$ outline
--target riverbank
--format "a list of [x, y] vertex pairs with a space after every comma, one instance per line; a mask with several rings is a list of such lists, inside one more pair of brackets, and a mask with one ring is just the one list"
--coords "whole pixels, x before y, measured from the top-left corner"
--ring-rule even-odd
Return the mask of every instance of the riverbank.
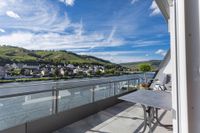
[[[5, 83], [20, 82], [26, 82], [37, 81], [41, 81], [56, 80], [61, 80], [76, 79], [89, 78], [104, 77], [118, 76], [123, 75], [130, 75], [128, 74], [118, 74], [116, 75], [102, 75], [96, 76], [98, 75], [94, 76], [83, 76], [85, 75], [79, 76], [75, 76], [59, 77], [49, 77], [33, 78], [28, 78], [12, 79], [2, 79], [1, 78], [0, 83]], [[135, 74], [137, 74], [136, 72]]]
[[[0, 84], [2, 83], [6, 83], [21, 82], [26, 82], [37, 81], [41, 81], [56, 80], [54, 81], [59, 80], [67, 80], [76, 79], [91, 78], [105, 77], [120, 76], [124, 75], [139, 74], [144, 74], [141, 72], [133, 72], [131, 73], [116, 74], [114, 75], [115, 74], [100, 75], [84, 76], [86, 75], [75, 76], [59, 77], [48, 77], [32, 78], [28, 78], [12, 79], [0, 79]], [[153, 72], [148, 72], [151, 73], [155, 73]]]

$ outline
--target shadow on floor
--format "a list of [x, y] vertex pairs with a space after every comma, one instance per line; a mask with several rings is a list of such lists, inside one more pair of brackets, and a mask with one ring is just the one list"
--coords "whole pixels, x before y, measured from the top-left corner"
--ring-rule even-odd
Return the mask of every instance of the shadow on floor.
[[[54, 132], [55, 133], [101, 133], [114, 133], [118, 132], [121, 133], [121, 131], [119, 131], [116, 129], [115, 129], [117, 125], [117, 128], [124, 128], [125, 130], [128, 129], [124, 127], [118, 123], [116, 121], [124, 123], [124, 121], [129, 121], [126, 123], [130, 124], [130, 128], [132, 126], [134, 126], [134, 131], [132, 130], [133, 128], [129, 129], [128, 133], [129, 132], [138, 133], [143, 129], [144, 122], [143, 121], [143, 111], [141, 110], [141, 106], [139, 105], [127, 102], [123, 102], [104, 110], [99, 112], [84, 119], [67, 126], [59, 130]], [[162, 111], [164, 110], [160, 111], [159, 120], [162, 120], [165, 115], [167, 111]], [[100, 131], [102, 129], [106, 127], [107, 129], [109, 124], [112, 125], [111, 127], [110, 126], [111, 130]], [[172, 131], [172, 130], [171, 126], [168, 125], [167, 124], [165, 128], [170, 131]], [[153, 131], [159, 126], [156, 122], [153, 126]], [[139, 110], [140, 113], [132, 115], [132, 110], [135, 110], [133, 111], [138, 112]], [[123, 115], [124, 112], [127, 115]], [[147, 132], [148, 130], [148, 126], [146, 130]], [[115, 123], [115, 126], [114, 125], [113, 127], [113, 123]], [[131, 121], [131, 123], [127, 123], [130, 121]], [[126, 131], [123, 132], [126, 133]]]
[[[65, 127], [57, 131], [53, 132], [54, 133], [83, 133], [87, 132], [102, 133], [110, 133], [108, 132], [103, 132], [95, 130], [92, 129], [95, 127], [96, 127], [100, 124], [101, 124], [115, 116], [120, 117], [124, 117], [122, 116], [116, 116], [120, 113], [126, 110], [136, 104], [128, 102], [123, 102], [116, 105], [104, 110], [97, 113], [88, 117], [83, 120], [81, 120]], [[132, 117], [134, 118], [128, 117], [126, 118], [131, 119], [138, 119], [140, 118]]]

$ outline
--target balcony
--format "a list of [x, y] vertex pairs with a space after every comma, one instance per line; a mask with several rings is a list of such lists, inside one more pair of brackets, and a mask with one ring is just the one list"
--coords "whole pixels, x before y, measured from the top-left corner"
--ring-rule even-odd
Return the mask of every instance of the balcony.
[[[113, 77], [91, 79], [71, 81], [49, 82], [42, 82], [39, 84], [33, 84], [25, 83], [21, 86], [18, 85], [14, 86], [1, 86], [0, 103], [0, 107], [1, 111], [0, 116], [0, 130], [4, 133], [41, 133], [46, 133], [54, 131], [57, 132], [79, 132], [99, 132], [109, 132], [122, 131], [131, 132], [133, 131], [138, 132], [142, 127], [143, 112], [140, 106], [118, 100], [118, 97], [136, 90], [140, 84], [144, 82], [140, 74], [131, 74], [133, 75], [128, 75]], [[160, 117], [163, 121], [167, 121], [167, 124], [170, 124], [171, 114], [161, 111]], [[155, 131], [172, 131], [160, 127], [155, 125]], [[153, 74], [149, 74], [148, 79], [152, 78]], [[88, 124], [81, 124], [86, 122]]]

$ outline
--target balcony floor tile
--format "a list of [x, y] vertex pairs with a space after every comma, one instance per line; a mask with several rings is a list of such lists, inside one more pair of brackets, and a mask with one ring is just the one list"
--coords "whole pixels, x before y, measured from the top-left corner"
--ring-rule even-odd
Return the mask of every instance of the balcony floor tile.
[[[137, 133], [142, 129], [143, 123], [143, 111], [140, 105], [130, 103], [126, 102], [122, 102], [105, 110], [99, 112], [86, 118], [67, 126], [59, 130], [54, 132], [55, 133]], [[159, 115], [162, 123], [171, 124], [172, 122], [171, 112], [163, 111], [165, 110], [159, 110]], [[157, 125], [156, 123], [154, 130], [155, 133], [172, 133], [172, 129], [162, 127]], [[146, 131], [148, 132], [148, 127]]]

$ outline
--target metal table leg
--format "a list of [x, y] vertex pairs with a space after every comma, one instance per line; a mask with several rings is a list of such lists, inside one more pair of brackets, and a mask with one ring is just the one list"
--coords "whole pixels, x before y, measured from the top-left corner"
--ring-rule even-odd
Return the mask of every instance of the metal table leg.
[[152, 126], [153, 122], [152, 122], [154, 118], [154, 109], [151, 107], [149, 107], [148, 114], [148, 123], [149, 129], [149, 133], [150, 133], [154, 132], [152, 130]]
[[154, 108], [150, 107], [148, 107], [148, 110], [146, 106], [142, 105], [144, 113], [144, 126], [142, 132], [143, 133], [146, 131], [147, 124], [149, 128], [149, 133], [150, 133], [154, 132], [152, 130], [152, 126], [154, 118]]
[[163, 124], [159, 121], [158, 116], [158, 108], [155, 108], [155, 117], [154, 117], [159, 125], [165, 127], [170, 127], [171, 126], [172, 128], [172, 125], [169, 125]]
[[146, 108], [143, 104], [142, 106], [144, 113], [144, 124], [142, 132], [143, 133], [146, 131], [147, 123], [147, 115]]

